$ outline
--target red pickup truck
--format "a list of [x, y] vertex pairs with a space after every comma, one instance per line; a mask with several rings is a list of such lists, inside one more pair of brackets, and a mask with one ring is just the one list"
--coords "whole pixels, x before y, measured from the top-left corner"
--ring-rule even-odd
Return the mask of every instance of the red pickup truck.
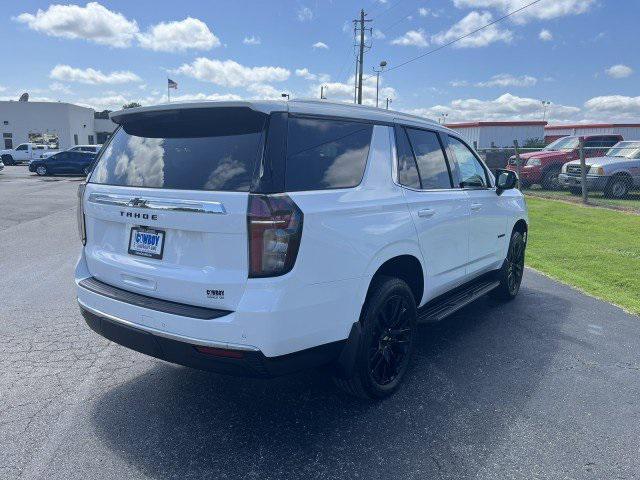
[[[523, 189], [533, 184], [540, 184], [544, 189], [555, 190], [560, 188], [558, 177], [563, 164], [573, 160], [579, 159], [579, 144], [580, 136], [565, 136], [553, 142], [540, 151], [531, 152], [520, 154], [520, 181]], [[620, 135], [591, 135], [584, 136], [585, 152], [585, 157], [602, 156], [611, 147], [624, 138]], [[515, 155], [509, 158], [507, 169], [517, 171]]]

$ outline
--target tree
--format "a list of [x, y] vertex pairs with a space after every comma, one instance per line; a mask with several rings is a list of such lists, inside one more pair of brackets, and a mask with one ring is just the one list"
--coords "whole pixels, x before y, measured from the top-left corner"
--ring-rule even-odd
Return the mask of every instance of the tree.
[[122, 108], [125, 109], [141, 107], [141, 104], [140, 104], [136, 102], [131, 102], [124, 104]]
[[526, 148], [532, 148], [530, 149], [540, 148], [540, 149], [545, 147], [545, 144], [544, 139], [534, 138], [528, 138], [521, 147]]

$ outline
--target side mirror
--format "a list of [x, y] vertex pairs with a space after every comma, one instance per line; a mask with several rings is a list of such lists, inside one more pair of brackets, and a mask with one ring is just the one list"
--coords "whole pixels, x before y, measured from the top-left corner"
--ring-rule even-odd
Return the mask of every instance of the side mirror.
[[496, 191], [499, 196], [506, 190], [517, 188], [518, 178], [515, 172], [509, 170], [503, 169], [497, 170]]

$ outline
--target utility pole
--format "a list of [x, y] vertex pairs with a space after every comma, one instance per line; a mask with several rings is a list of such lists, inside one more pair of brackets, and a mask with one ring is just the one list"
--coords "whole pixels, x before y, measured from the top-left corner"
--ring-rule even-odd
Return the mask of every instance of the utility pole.
[[[361, 9], [359, 20], [354, 20], [356, 32], [359, 30], [360, 35], [359, 46], [359, 52], [357, 66], [357, 73], [356, 77], [357, 87], [357, 103], [362, 105], [362, 93], [363, 71], [365, 44], [365, 31], [371, 29], [365, 29], [365, 24], [372, 21], [365, 19], [366, 15], [364, 9]], [[359, 24], [359, 27], [356, 25]]]
[[326, 97], [324, 93], [325, 91], [325, 87], [326, 86], [322, 85], [320, 87], [320, 99], [326, 99]]
[[389, 109], [389, 105], [392, 101], [392, 99], [388, 98], [386, 98], [386, 107], [387, 111]]

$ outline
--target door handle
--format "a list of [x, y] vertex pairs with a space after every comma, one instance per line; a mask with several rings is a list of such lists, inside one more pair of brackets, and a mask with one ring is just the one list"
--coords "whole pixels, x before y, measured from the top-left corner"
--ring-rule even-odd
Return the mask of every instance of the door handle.
[[418, 217], [425, 218], [430, 218], [434, 216], [436, 212], [433, 209], [429, 208], [425, 208], [427, 209], [422, 209], [418, 211]]
[[482, 208], [482, 204], [480, 203], [472, 203], [470, 207], [471, 211], [478, 211]]

